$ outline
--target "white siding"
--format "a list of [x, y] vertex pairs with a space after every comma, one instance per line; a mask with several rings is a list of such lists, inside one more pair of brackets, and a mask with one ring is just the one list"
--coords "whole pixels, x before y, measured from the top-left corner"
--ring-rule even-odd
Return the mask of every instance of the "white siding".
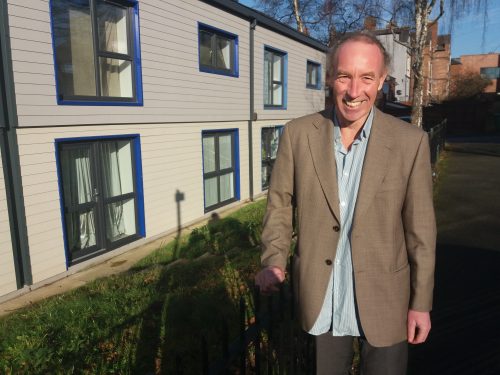
[[[257, 27], [255, 33], [255, 111], [257, 112], [259, 120], [282, 119], [292, 119], [298, 117], [324, 109], [325, 103], [324, 81], [325, 75], [325, 53], [304, 45], [285, 36], [278, 34], [263, 27]], [[263, 88], [264, 50], [265, 46], [277, 49], [287, 53], [288, 68], [287, 87], [287, 110], [273, 109], [264, 109]], [[321, 64], [322, 90], [306, 89], [306, 73], [307, 59]]]
[[202, 160], [202, 131], [218, 129], [238, 129], [239, 141], [240, 199], [244, 200], [249, 198], [248, 183], [249, 176], [247, 122], [199, 123], [141, 125], [92, 126], [80, 127], [20, 129], [18, 136], [29, 244], [32, 264], [33, 278], [35, 283], [65, 271], [66, 266], [55, 155], [55, 139], [60, 138], [130, 134], [140, 134], [143, 175], [145, 221], [147, 238], [177, 229], [177, 209], [175, 197], [177, 189], [184, 194], [185, 200], [180, 203], [182, 224], [194, 221], [204, 216]]
[[[20, 126], [45, 126], [91, 124], [190, 122], [205, 121], [248, 121], [249, 109], [249, 25], [247, 21], [197, 0], [143, 0], [139, 1], [140, 35], [144, 107], [104, 106], [58, 106], [56, 102], [56, 92], [53, 61], [49, 2], [45, 0], [8, 0], [8, 5], [15, 86]], [[237, 35], [239, 40], [239, 78], [200, 72], [198, 66], [198, 21]]]
[[0, 156], [0, 296], [1, 296], [14, 291], [17, 289], [16, 278], [14, 264], [13, 252], [11, 239], [9, 219], [6, 196], [4, 173], [2, 165], [1, 154]]
[[409, 48], [394, 40], [394, 36], [392, 34], [388, 35], [381, 35], [377, 36], [391, 57], [391, 65], [389, 71], [389, 75], [395, 78], [396, 82], [396, 90], [401, 90], [401, 94], [396, 96], [397, 99], [401, 101], [407, 101], [409, 98], [410, 82], [409, 69], [411, 61], [409, 50]]

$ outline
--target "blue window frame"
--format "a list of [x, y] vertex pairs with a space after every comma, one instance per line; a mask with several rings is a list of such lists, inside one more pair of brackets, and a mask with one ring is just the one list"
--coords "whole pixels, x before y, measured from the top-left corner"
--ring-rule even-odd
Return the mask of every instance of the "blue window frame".
[[267, 46], [264, 46], [264, 109], [286, 109], [287, 95], [287, 53]]
[[225, 75], [235, 77], [239, 77], [238, 62], [238, 36], [236, 35], [202, 23], [198, 23], [198, 36], [199, 58], [199, 68], [201, 72]]
[[237, 128], [228, 130], [204, 131], [202, 133], [203, 173], [204, 195], [204, 201], [205, 213], [240, 199], [239, 178], [239, 154], [238, 145], [239, 141]]
[[131, 242], [145, 236], [145, 228], [140, 141], [139, 134], [118, 136], [56, 139], [55, 144], [63, 230], [68, 265], [73, 265]]
[[133, 105], [138, 106], [143, 104], [139, 33], [138, 2], [130, 0], [50, 0], [55, 72], [58, 104], [69, 105]]
[[321, 65], [318, 63], [311, 61], [307, 60], [306, 77], [306, 87], [310, 89], [314, 89], [319, 90], [321, 89]]
[[267, 189], [269, 186], [273, 167], [276, 159], [279, 142], [282, 133], [284, 128], [283, 126], [273, 126], [271, 127], [263, 127], [261, 130], [261, 181], [263, 190]]

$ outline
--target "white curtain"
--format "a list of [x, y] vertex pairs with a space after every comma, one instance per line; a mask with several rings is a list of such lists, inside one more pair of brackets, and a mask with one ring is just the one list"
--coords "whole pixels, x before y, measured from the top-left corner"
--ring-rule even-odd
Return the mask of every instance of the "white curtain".
[[[93, 190], [90, 166], [90, 151], [88, 147], [64, 149], [61, 155], [63, 182], [63, 193], [66, 207], [90, 202], [93, 198]], [[68, 243], [71, 250], [85, 249], [96, 244], [95, 225], [94, 211], [90, 210], [85, 212], [78, 211], [68, 212], [66, 216], [66, 220]]]
[[[102, 143], [103, 185], [105, 198], [117, 197], [129, 193], [133, 192], [133, 184], [131, 158], [131, 148], [130, 141], [115, 141]], [[106, 235], [109, 240], [113, 241], [131, 234], [135, 233], [135, 226], [134, 199], [127, 200], [106, 204], [105, 214], [106, 218]]]

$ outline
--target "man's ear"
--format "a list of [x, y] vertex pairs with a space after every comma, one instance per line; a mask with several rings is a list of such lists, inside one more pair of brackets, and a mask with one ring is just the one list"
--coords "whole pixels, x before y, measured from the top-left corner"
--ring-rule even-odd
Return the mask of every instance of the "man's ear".
[[380, 79], [378, 90], [379, 92], [382, 88], [384, 83], [387, 76], [387, 72], [383, 74]]

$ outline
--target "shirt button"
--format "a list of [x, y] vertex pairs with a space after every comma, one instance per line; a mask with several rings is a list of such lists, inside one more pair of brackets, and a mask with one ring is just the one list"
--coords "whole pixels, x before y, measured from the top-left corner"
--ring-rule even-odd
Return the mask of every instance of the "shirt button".
[[349, 176], [349, 173], [348, 172], [344, 172], [344, 176]]
[[340, 228], [339, 226], [334, 226], [333, 229], [335, 232], [339, 232]]
[[332, 265], [332, 261], [330, 259], [326, 259], [325, 262], [328, 266]]
[[342, 207], [346, 206], [346, 203], [345, 202], [341, 202], [340, 204]]

